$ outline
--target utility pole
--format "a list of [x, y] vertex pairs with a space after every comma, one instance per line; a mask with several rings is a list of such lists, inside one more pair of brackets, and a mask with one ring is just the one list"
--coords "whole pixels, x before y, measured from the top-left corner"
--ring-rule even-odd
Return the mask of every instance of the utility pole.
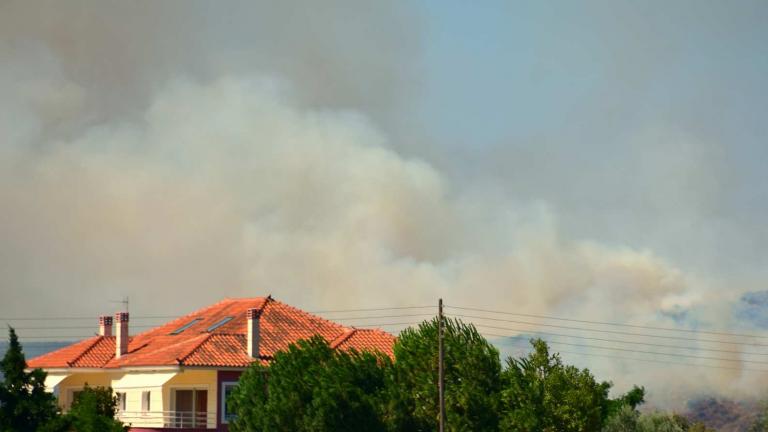
[[445, 412], [445, 397], [444, 393], [445, 389], [444, 362], [444, 326], [443, 303], [442, 299], [440, 297], [438, 307], [439, 311], [438, 318], [438, 331], [439, 353], [439, 379], [438, 387], [439, 393], [439, 432], [444, 432], [445, 430], [446, 417]]

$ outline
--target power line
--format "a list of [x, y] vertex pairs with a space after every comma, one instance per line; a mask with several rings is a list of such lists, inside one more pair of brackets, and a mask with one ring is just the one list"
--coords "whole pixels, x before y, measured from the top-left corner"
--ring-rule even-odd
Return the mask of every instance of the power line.
[[626, 360], [658, 363], [690, 366], [720, 369], [741, 371], [762, 372], [768, 372], [766, 369], [743, 368], [712, 365], [708, 365], [686, 362], [675, 362], [650, 359], [643, 359], [620, 356], [616, 356], [608, 354], [582, 353], [573, 351], [558, 351], [563, 353], [577, 355], [597, 357]]
[[[58, 340], [86, 338], [95, 336], [97, 334], [89, 334], [87, 335], [49, 335], [45, 336], [37, 335], [31, 336], [21, 335], [17, 336], [21, 339], [45, 339]], [[349, 324], [349, 326], [358, 328], [383, 327], [392, 326], [415, 325], [420, 324], [422, 321], [409, 321], [407, 322], [370, 323], [362, 324]], [[131, 328], [155, 328], [160, 326], [154, 326], [145, 325], [141, 326], [131, 326]], [[0, 336], [0, 340], [7, 340], [7, 336]], [[68, 327], [71, 329], [80, 328], [80, 327]], [[81, 327], [86, 329], [92, 328], [93, 327]], [[57, 328], [50, 328], [52, 330], [56, 330]], [[38, 328], [39, 329], [49, 329], [49, 328]], [[62, 329], [65, 329], [62, 327], [58, 327]]]
[[418, 309], [423, 309], [427, 308], [434, 309], [435, 307], [433, 304], [428, 306], [406, 306], [398, 307], [376, 308], [347, 309], [337, 310], [326, 310], [308, 311], [308, 313], [318, 314], [325, 313], [333, 313], [356, 312], [381, 311], [395, 310]]
[[[99, 316], [81, 317], [70, 316], [68, 317], [10, 317], [0, 318], [0, 321], [4, 321], [8, 322], [15, 321], [43, 321], [76, 320], [96, 320]], [[143, 319], [172, 319], [182, 317], [180, 316], [130, 316], [130, 320]]]
[[[14, 327], [15, 330], [48, 330], [71, 329], [88, 329], [95, 328], [95, 326], [61, 326], [57, 327]], [[339, 321], [348, 320], [358, 320], [367, 319], [388, 318], [413, 317], [423, 316], [425, 314], [413, 315], [398, 315], [382, 316], [360, 317], [330, 318], [326, 319], [341, 320]], [[156, 328], [165, 325], [164, 323], [154, 325], [133, 325], [129, 328]], [[381, 324], [372, 324], [375, 325], [383, 325]], [[415, 324], [419, 322], [411, 322]]]
[[[423, 306], [403, 306], [395, 307], [373, 308], [342, 309], [330, 310], [325, 310], [308, 311], [306, 312], [314, 314], [329, 313], [365, 312], [378, 311], [403, 310], [414, 309], [435, 309], [434, 305]], [[0, 321], [12, 322], [13, 321], [48, 321], [71, 320], [95, 320], [99, 316], [55, 316], [43, 317], [45, 316], [33, 317], [25, 316], [23, 317], [0, 317]], [[173, 315], [135, 316], [131, 315], [130, 320], [143, 319], [174, 319], [182, 317], [184, 315]], [[426, 312], [421, 315], [429, 315]], [[333, 319], [342, 319], [340, 318], [330, 318]]]
[[678, 336], [658, 335], [642, 333], [638, 333], [579, 327], [572, 327], [560, 325], [512, 320], [497, 318], [468, 315], [452, 315], [456, 317], [475, 319], [480, 319], [536, 326], [541, 326], [566, 329], [580, 331], [606, 333], [633, 336], [658, 338], [674, 340], [680, 340], [701, 342], [710, 343], [717, 343], [738, 346], [748, 345], [753, 346], [768, 347], [768, 344], [764, 344], [751, 342], [730, 342], [721, 340], [690, 338]]
[[418, 322], [400, 322], [396, 323], [383, 323], [371, 324], [353, 325], [350, 326], [354, 327], [378, 327], [382, 326], [409, 325], [415, 325], [420, 323]]
[[19, 340], [30, 339], [43, 339], [56, 340], [57, 337], [58, 340], [67, 341], [75, 339], [89, 338], [92, 337], [97, 336], [97, 334], [93, 334], [89, 335], [67, 335], [45, 336], [18, 336]]
[[[655, 355], [662, 355], [674, 357], [680, 357], [696, 359], [731, 362], [761, 364], [768, 365], [768, 362], [764, 361], [738, 359], [740, 360], [727, 359], [718, 357], [698, 356], [683, 354], [666, 353], [655, 351], [647, 351], [613, 347], [607, 347], [585, 344], [577, 344], [565, 342], [553, 341], [548, 341], [548, 343], [559, 345], [565, 345], [577, 347], [587, 348], [602, 349], [635, 353]], [[523, 336], [519, 336], [499, 335], [502, 337], [512, 338], [517, 339], [525, 337]]]
[[356, 317], [322, 317], [329, 320], [362, 320], [384, 318], [398, 318], [411, 317], [434, 316], [430, 313], [423, 313], [421, 314], [412, 314], [392, 315], [378, 316]]
[[[616, 359], [632, 361], [648, 362], [664, 364], [682, 365], [699, 367], [721, 369], [741, 371], [768, 372], [768, 370], [762, 369], [743, 368], [702, 364], [698, 363], [667, 361], [669, 360], [647, 359], [630, 357], [618, 356], [608, 354], [588, 353], [569, 351], [557, 350], [557, 353], [564, 354], [570, 354], [594, 357]], [[486, 336], [507, 337], [508, 336], [484, 332], [480, 333]]]
[[658, 347], [676, 349], [682, 349], [698, 351], [706, 351], [726, 353], [730, 354], [753, 355], [768, 356], [768, 353], [759, 353], [725, 350], [710, 348], [691, 347], [678, 345], [671, 345], [615, 339], [611, 339], [574, 335], [527, 330], [527, 329], [492, 326], [481, 324], [474, 324], [478, 327], [490, 328], [524, 332], [530, 334], [534, 334], [561, 337], [575, 338], [579, 339], [618, 343], [631, 344]]
[[592, 324], [615, 326], [655, 330], [673, 331], [680, 332], [726, 336], [747, 337], [768, 339], [768, 335], [742, 334], [737, 333], [713, 331], [686, 329], [680, 329], [668, 327], [647, 326], [609, 322], [583, 320], [541, 315], [519, 313], [507, 312], [483, 309], [454, 306], [445, 306], [448, 308], [472, 311], [518, 316], [545, 319]]
[[[29, 336], [20, 335], [18, 336], [20, 340], [29, 339], [46, 339], [54, 341], [56, 340], [63, 341], [67, 341], [75, 339], [89, 338], [97, 335], [95, 334], [88, 335], [67, 335]], [[398, 322], [396, 323], [380, 323], [356, 325], [350, 325], [351, 327], [360, 328], [371, 328], [392, 326], [411, 325], [419, 324], [419, 322]], [[1, 340], [7, 340], [7, 337], [3, 337]]]
[[[14, 330], [49, 330], [70, 329], [89, 329], [96, 328], [96, 326], [63, 326], [59, 327], [14, 327]], [[129, 328], [152, 328], [161, 326], [162, 324], [156, 326], [154, 325], [133, 325]]]
[[[322, 317], [329, 320], [362, 320], [384, 318], [421, 317], [432, 316], [432, 313], [424, 312], [426, 313], [414, 314], [386, 315], [343, 317]], [[65, 320], [92, 320], [94, 317], [56, 317], [34, 318], [25, 317], [27, 318], [0, 318], [0, 321], [42, 321]], [[13, 327], [17, 330], [45, 330], [68, 329], [85, 329], [92, 328], [92, 326], [58, 326], [54, 327]], [[130, 316], [131, 320], [144, 319], [173, 319], [183, 317], [181, 316], [140, 316], [136, 317]], [[144, 328], [157, 327], [165, 323], [159, 323], [155, 325], [138, 325], [130, 326], [133, 328]], [[335, 313], [363, 311], [360, 309], [350, 310], [344, 311], [325, 311], [328, 313], [337, 312]]]

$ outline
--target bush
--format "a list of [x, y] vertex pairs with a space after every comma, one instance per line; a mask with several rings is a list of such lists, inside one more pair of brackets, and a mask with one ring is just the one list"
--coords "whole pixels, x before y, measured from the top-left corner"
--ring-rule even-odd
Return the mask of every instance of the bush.
[[128, 430], [121, 422], [115, 419], [115, 415], [117, 411], [117, 399], [111, 388], [98, 387], [92, 388], [86, 384], [82, 391], [78, 393], [72, 404], [70, 411], [66, 414], [65, 419], [67, 426], [67, 430], [79, 432], [122, 432]]
[[324, 339], [317, 336], [290, 346], [287, 351], [277, 353], [269, 368], [256, 363], [243, 374], [231, 397], [231, 406], [237, 417], [230, 425], [231, 431], [273, 431], [277, 430], [304, 431], [385, 431], [381, 413], [381, 397], [385, 384], [385, 375], [391, 368], [391, 362], [387, 356], [364, 352], [332, 350]]

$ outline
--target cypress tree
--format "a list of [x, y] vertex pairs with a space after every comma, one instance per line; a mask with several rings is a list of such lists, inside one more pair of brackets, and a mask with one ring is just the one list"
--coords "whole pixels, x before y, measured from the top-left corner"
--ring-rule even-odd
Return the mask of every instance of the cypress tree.
[[10, 343], [7, 351], [0, 363], [0, 371], [5, 376], [0, 385], [0, 432], [31, 431], [45, 430], [47, 426], [58, 418], [59, 411], [54, 396], [45, 390], [45, 379], [47, 374], [42, 369], [37, 369], [27, 372], [25, 357], [20, 343], [14, 329], [9, 327], [9, 335]]

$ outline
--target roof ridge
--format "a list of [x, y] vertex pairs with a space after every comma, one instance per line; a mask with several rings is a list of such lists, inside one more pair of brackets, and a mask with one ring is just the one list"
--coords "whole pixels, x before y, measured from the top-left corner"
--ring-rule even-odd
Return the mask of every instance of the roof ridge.
[[390, 333], [378, 327], [366, 328], [359, 328], [355, 327], [356, 330], [363, 332], [379, 332], [383, 333], [390, 334]]
[[258, 307], [259, 313], [263, 314], [266, 310], [267, 306], [277, 301], [272, 298], [271, 294], [266, 297], [261, 297], [263, 300], [259, 308]]
[[379, 327], [363, 328], [359, 328], [355, 327], [355, 329], [361, 332], [367, 332], [384, 334], [390, 336], [397, 338], [398, 337], [389, 332]]
[[274, 300], [269, 296], [236, 298], [232, 297], [226, 297], [223, 299], [210, 305], [203, 307], [189, 313], [182, 315], [175, 319], [164, 324], [159, 325], [158, 327], [169, 324], [171, 322], [187, 317], [193, 316], [200, 315], [223, 304], [228, 304], [236, 303], [242, 301], [247, 301], [262, 300], [262, 308], [266, 306], [266, 305], [269, 300]]
[[323, 317], [296, 307], [280, 301], [270, 297], [272, 302], [279, 304], [285, 307], [301, 313], [316, 319], [323, 321], [332, 325], [336, 327], [340, 330], [344, 331], [349, 328], [341, 324]]
[[346, 328], [344, 332], [333, 341], [329, 344], [330, 348], [335, 349], [349, 339], [353, 335], [357, 332], [357, 328], [351, 327], [353, 328]]
[[[235, 302], [239, 299], [228, 297], [226, 297], [214, 303], [197, 309], [193, 311], [179, 316], [163, 323], [158, 324], [141, 332], [136, 334], [134, 337], [146, 337], [164, 326], [168, 326], [178, 321], [186, 322], [188, 318], [202, 315], [206, 312], [220, 305]], [[265, 297], [256, 297], [260, 299]]]
[[94, 341], [84, 350], [71, 361], [66, 361], [67, 365], [71, 367], [73, 365], [78, 361], [84, 357], [85, 355], [93, 350], [99, 342], [106, 338], [106, 336], [95, 336]]
[[181, 365], [182, 365], [184, 361], [196, 352], [201, 348], [203, 344], [210, 340], [214, 333], [208, 333], [206, 336], [185, 355], [180, 358], [176, 358], [177, 362]]

